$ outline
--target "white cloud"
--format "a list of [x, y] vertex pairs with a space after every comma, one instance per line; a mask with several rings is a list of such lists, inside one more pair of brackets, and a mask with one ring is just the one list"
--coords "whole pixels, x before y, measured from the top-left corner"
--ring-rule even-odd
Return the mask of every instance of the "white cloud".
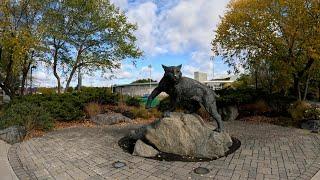
[[124, 10], [128, 8], [128, 1], [126, 0], [110, 0], [111, 3], [114, 4], [121, 9]]
[[[192, 78], [194, 71], [201, 71], [209, 73], [210, 77], [212, 74], [212, 62], [210, 59], [211, 52], [210, 50], [211, 46], [210, 42], [214, 37], [214, 31], [219, 21], [219, 16], [222, 16], [226, 6], [229, 0], [138, 0], [134, 1], [124, 0], [109, 0], [126, 13], [129, 21], [138, 25], [138, 29], [135, 34], [138, 40], [138, 46], [145, 52], [145, 56], [171, 55], [182, 54], [188, 58], [186, 63], [183, 64], [183, 74]], [[117, 79], [111, 80], [105, 80], [113, 74], [107, 73], [101, 79], [98, 72], [96, 76], [86, 79], [87, 77], [84, 78], [84, 83], [96, 85], [102, 85], [119, 83], [118, 80], [129, 81], [141, 78], [149, 78], [149, 73], [144, 69], [138, 69], [128, 62], [125, 62], [120, 70], [116, 70], [114, 74], [115, 75]], [[226, 69], [222, 65], [222, 61], [215, 61], [215, 74], [225, 73]], [[152, 76], [158, 80], [162, 77], [163, 73], [152, 69]], [[55, 85], [54, 77], [49, 72], [51, 80], [41, 80], [46, 84], [51, 84]], [[173, 62], [179, 64], [182, 62]]]
[[159, 47], [158, 42], [157, 42], [159, 37], [158, 37], [157, 33], [158, 19], [156, 12], [157, 12], [157, 6], [155, 3], [151, 2], [146, 2], [141, 4], [140, 4], [128, 10], [127, 14], [129, 21], [134, 22], [132, 23], [137, 23], [138, 27], [138, 29], [136, 33], [138, 40], [139, 47], [143, 50], [149, 55], [160, 54], [158, 53], [163, 53], [166, 51]]
[[49, 87], [56, 86], [56, 80], [51, 72], [51, 70], [47, 68], [41, 66], [41, 67], [39, 66], [36, 71], [34, 71], [32, 75], [33, 77], [33, 86], [40, 86]]
[[210, 42], [213, 37], [215, 28], [219, 21], [219, 15], [222, 15], [228, 0], [181, 0], [176, 5], [160, 11], [160, 5], [150, 1], [139, 4], [129, 8], [127, 14], [131, 22], [136, 22], [138, 25], [138, 29], [136, 34], [139, 40], [140, 47], [148, 54], [155, 55], [168, 52], [171, 53], [182, 53], [191, 49], [210, 49]]

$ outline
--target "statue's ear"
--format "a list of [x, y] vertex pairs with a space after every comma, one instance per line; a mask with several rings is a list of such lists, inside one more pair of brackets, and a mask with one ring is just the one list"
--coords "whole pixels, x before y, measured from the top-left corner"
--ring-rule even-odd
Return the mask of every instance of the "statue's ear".
[[182, 64], [181, 63], [180, 65], [176, 67], [180, 70], [181, 70], [182, 66]]
[[162, 65], [163, 68], [166, 72], [168, 68], [168, 67], [164, 65]]

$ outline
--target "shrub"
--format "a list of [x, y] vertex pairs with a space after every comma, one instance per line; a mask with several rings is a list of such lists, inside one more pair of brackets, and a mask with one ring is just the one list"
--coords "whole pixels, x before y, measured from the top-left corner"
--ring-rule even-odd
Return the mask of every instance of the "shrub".
[[299, 122], [299, 121], [303, 120], [304, 116], [304, 112], [311, 107], [310, 106], [308, 103], [307, 103], [303, 101], [296, 101], [296, 102], [292, 104], [288, 111], [289, 111], [290, 114], [294, 122]]
[[118, 103], [119, 95], [112, 93], [110, 88], [83, 88], [81, 92], [77, 92], [61, 94], [45, 94], [29, 95], [16, 98], [10, 102], [10, 106], [11, 105], [17, 104], [25, 102], [29, 102], [40, 106], [50, 113], [51, 117], [57, 120], [67, 121], [80, 119], [85, 116], [84, 109], [85, 105], [91, 102], [95, 102], [99, 104], [110, 104], [114, 105]]
[[141, 108], [134, 108], [130, 111], [132, 114], [134, 118], [138, 118], [147, 119], [154, 117], [158, 118], [161, 117], [162, 113], [158, 111], [158, 110], [154, 108], [150, 110], [148, 110], [144, 108], [140, 107]]
[[144, 108], [133, 108], [131, 111], [134, 117], [137, 118], [147, 119], [150, 118], [148, 110], [147, 110]]
[[100, 104], [93, 102], [89, 103], [84, 107], [85, 112], [87, 116], [88, 117], [92, 117], [96, 115], [101, 113], [102, 112], [102, 108]]
[[162, 117], [162, 113], [155, 108], [151, 108], [153, 109], [149, 110], [149, 115], [150, 117], [154, 117], [158, 118]]
[[67, 98], [67, 100], [63, 101], [58, 100], [50, 101], [46, 101], [41, 103], [41, 106], [45, 108], [51, 115], [54, 119], [64, 121], [69, 121], [79, 119], [83, 117], [84, 115], [83, 109], [84, 105], [81, 103], [78, 104], [76, 100], [71, 98]]
[[25, 127], [27, 131], [30, 131], [34, 129], [45, 130], [49, 130], [53, 128], [53, 119], [49, 113], [43, 108], [33, 103], [25, 102], [23, 102], [18, 104], [14, 104], [10, 106], [5, 109], [5, 112], [1, 118], [1, 120], [3, 128], [8, 127], [14, 125], [20, 125]]
[[70, 93], [74, 91], [75, 89], [72, 87], [68, 87], [66, 91], [66, 92]]
[[160, 101], [160, 102], [157, 108], [158, 108], [159, 111], [164, 112], [170, 109], [171, 108], [170, 97], [168, 97], [170, 96], [166, 97]]
[[84, 102], [96, 102], [103, 105], [107, 104], [112, 105], [117, 105], [119, 101], [119, 94], [115, 93], [112, 93], [111, 89], [109, 88], [102, 88], [86, 87], [82, 87], [81, 92], [74, 93], [74, 95], [79, 96], [80, 99]]
[[313, 107], [309, 109], [307, 109], [304, 113], [304, 118], [309, 119], [315, 119], [313, 120], [318, 119], [319, 121], [320, 117], [320, 108], [318, 107]]
[[126, 105], [131, 106], [140, 107], [141, 100], [137, 97], [132, 97], [130, 96], [126, 98], [125, 103]]
[[56, 88], [49, 88], [41, 87], [37, 89], [37, 93], [38, 91], [39, 93], [48, 95], [49, 94], [56, 94]]

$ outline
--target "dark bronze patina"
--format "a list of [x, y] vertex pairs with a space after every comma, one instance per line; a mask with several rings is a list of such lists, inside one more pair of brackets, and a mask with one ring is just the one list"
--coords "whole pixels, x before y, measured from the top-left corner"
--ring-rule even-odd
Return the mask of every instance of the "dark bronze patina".
[[216, 103], [216, 98], [217, 96], [214, 91], [205, 85], [195, 80], [186, 77], [182, 77], [181, 69], [182, 65], [176, 66], [171, 66], [169, 67], [162, 65], [163, 69], [164, 69], [165, 73], [163, 77], [160, 81], [158, 87], [156, 87], [148, 98], [146, 105], [147, 109], [151, 108], [151, 103], [155, 97], [159, 95], [162, 92], [166, 92], [170, 97], [171, 109], [168, 111], [174, 111], [177, 105], [177, 103], [181, 104], [185, 104], [187, 109], [190, 113], [195, 113], [202, 105], [208, 112], [212, 118], [216, 120], [218, 127], [216, 131], [220, 132], [224, 130], [224, 129], [220, 114], [217, 112]]

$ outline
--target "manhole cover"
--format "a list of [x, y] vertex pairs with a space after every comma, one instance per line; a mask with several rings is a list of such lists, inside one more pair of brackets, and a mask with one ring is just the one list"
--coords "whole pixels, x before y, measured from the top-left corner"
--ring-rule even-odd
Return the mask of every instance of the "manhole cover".
[[118, 161], [116, 162], [115, 162], [112, 164], [114, 168], [121, 168], [126, 166], [126, 163]]
[[194, 169], [194, 172], [197, 174], [203, 174], [201, 175], [206, 174], [208, 174], [210, 172], [207, 168], [201, 167], [197, 167], [199, 168]]

